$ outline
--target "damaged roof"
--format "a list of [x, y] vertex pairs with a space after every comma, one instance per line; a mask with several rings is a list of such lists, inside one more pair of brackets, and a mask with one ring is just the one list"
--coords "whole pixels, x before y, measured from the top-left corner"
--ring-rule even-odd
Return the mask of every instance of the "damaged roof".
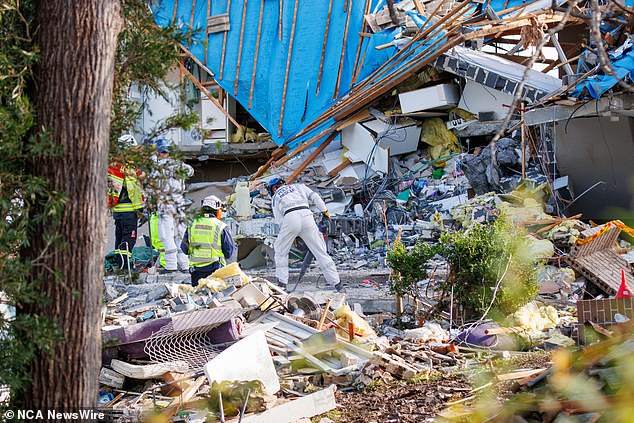
[[[459, 74], [457, 70], [445, 69], [443, 59], [459, 53], [461, 61], [484, 63], [482, 59], [490, 54], [472, 52], [448, 53], [449, 49], [467, 40], [493, 36], [509, 29], [532, 25], [532, 21], [515, 16], [522, 10], [541, 10], [551, 7], [552, 2], [539, 0], [528, 4], [518, 0], [464, 3], [429, 2], [425, 5], [420, 1], [404, 0], [395, 4], [397, 25], [393, 25], [384, 0], [332, 0], [319, 3], [295, 0], [279, 1], [230, 1], [226, 3], [185, 0], [164, 0], [152, 7], [156, 22], [163, 27], [175, 21], [185, 29], [195, 29], [188, 44], [189, 50], [215, 74], [215, 78], [221, 87], [236, 98], [271, 135], [278, 146], [292, 141], [291, 146], [310, 139], [320, 140], [336, 129], [334, 123], [343, 120], [425, 66], [434, 64], [448, 71]], [[560, 83], [557, 78], [545, 76], [529, 79], [525, 90], [534, 98]], [[510, 25], [501, 25], [487, 19], [469, 23], [468, 31], [463, 27], [465, 18], [483, 15], [484, 10], [499, 20], [512, 19]], [[537, 16], [537, 22], [546, 25], [559, 22], [562, 18], [554, 12], [546, 16]], [[523, 65], [491, 63], [498, 71], [512, 68], [514, 76]], [[426, 14], [435, 18], [428, 21]]]

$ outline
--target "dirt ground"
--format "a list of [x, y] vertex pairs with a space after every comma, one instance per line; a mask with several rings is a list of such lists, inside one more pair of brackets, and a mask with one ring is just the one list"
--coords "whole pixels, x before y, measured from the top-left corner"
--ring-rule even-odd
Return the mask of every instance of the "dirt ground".
[[334, 414], [327, 416], [336, 422], [366, 423], [379, 422], [383, 423], [390, 422], [408, 423], [421, 422], [428, 418], [433, 419], [440, 410], [444, 408], [445, 403], [465, 397], [472, 388], [465, 378], [459, 377], [450, 377], [427, 381], [419, 381], [415, 383], [381, 384], [369, 387], [359, 392], [350, 392], [340, 391], [335, 394], [339, 406]]

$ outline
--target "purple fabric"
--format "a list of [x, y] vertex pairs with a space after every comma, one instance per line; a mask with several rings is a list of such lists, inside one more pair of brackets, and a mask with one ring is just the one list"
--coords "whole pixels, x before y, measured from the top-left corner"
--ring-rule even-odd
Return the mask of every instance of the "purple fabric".
[[498, 343], [498, 339], [497, 335], [486, 335], [485, 330], [499, 327], [498, 325], [491, 323], [484, 323], [476, 326], [467, 331], [461, 332], [457, 337], [458, 340], [474, 345], [485, 347], [495, 347]]
[[240, 337], [242, 330], [242, 320], [238, 318], [234, 318], [229, 321], [224, 323], [213, 329], [207, 335], [213, 344], [220, 344], [232, 342], [236, 342]]

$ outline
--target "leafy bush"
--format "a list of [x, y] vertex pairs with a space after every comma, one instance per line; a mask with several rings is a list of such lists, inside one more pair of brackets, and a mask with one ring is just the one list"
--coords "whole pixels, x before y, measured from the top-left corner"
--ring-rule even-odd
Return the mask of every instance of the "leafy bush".
[[451, 267], [450, 275], [445, 284], [453, 285], [455, 298], [462, 307], [466, 318], [479, 317], [490, 308], [492, 313], [489, 317], [500, 318], [512, 313], [531, 300], [538, 291], [537, 275], [534, 259], [530, 254], [524, 231], [500, 219], [489, 225], [475, 224], [466, 230], [451, 233], [447, 232], [441, 236], [441, 242], [445, 247], [445, 256]]
[[386, 259], [394, 273], [389, 285], [390, 291], [400, 296], [410, 295], [416, 297], [417, 291], [417, 282], [418, 282], [428, 277], [425, 265], [433, 256], [440, 252], [441, 246], [423, 243], [419, 243], [409, 250], [400, 242], [396, 242], [393, 249], [387, 253]]
[[537, 276], [534, 257], [531, 256], [525, 232], [500, 219], [493, 223], [484, 225], [475, 224], [465, 230], [443, 233], [439, 244], [430, 244], [420, 243], [409, 250], [398, 241], [385, 258], [394, 274], [390, 284], [391, 292], [400, 296], [408, 295], [417, 298], [417, 282], [428, 277], [425, 265], [436, 253], [442, 256], [450, 263], [450, 276], [440, 287], [441, 292], [448, 293], [453, 289], [455, 301], [460, 305], [466, 318], [478, 318], [487, 311], [492, 318], [501, 318], [512, 313], [531, 300], [538, 291]]

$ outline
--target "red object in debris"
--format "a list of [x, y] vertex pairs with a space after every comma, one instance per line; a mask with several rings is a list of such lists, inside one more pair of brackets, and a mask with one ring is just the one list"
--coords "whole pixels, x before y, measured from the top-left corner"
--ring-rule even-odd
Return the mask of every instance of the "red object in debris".
[[622, 270], [622, 279], [621, 284], [615, 298], [628, 298], [632, 297], [632, 292], [628, 285], [626, 279], [625, 272], [626, 271]]

